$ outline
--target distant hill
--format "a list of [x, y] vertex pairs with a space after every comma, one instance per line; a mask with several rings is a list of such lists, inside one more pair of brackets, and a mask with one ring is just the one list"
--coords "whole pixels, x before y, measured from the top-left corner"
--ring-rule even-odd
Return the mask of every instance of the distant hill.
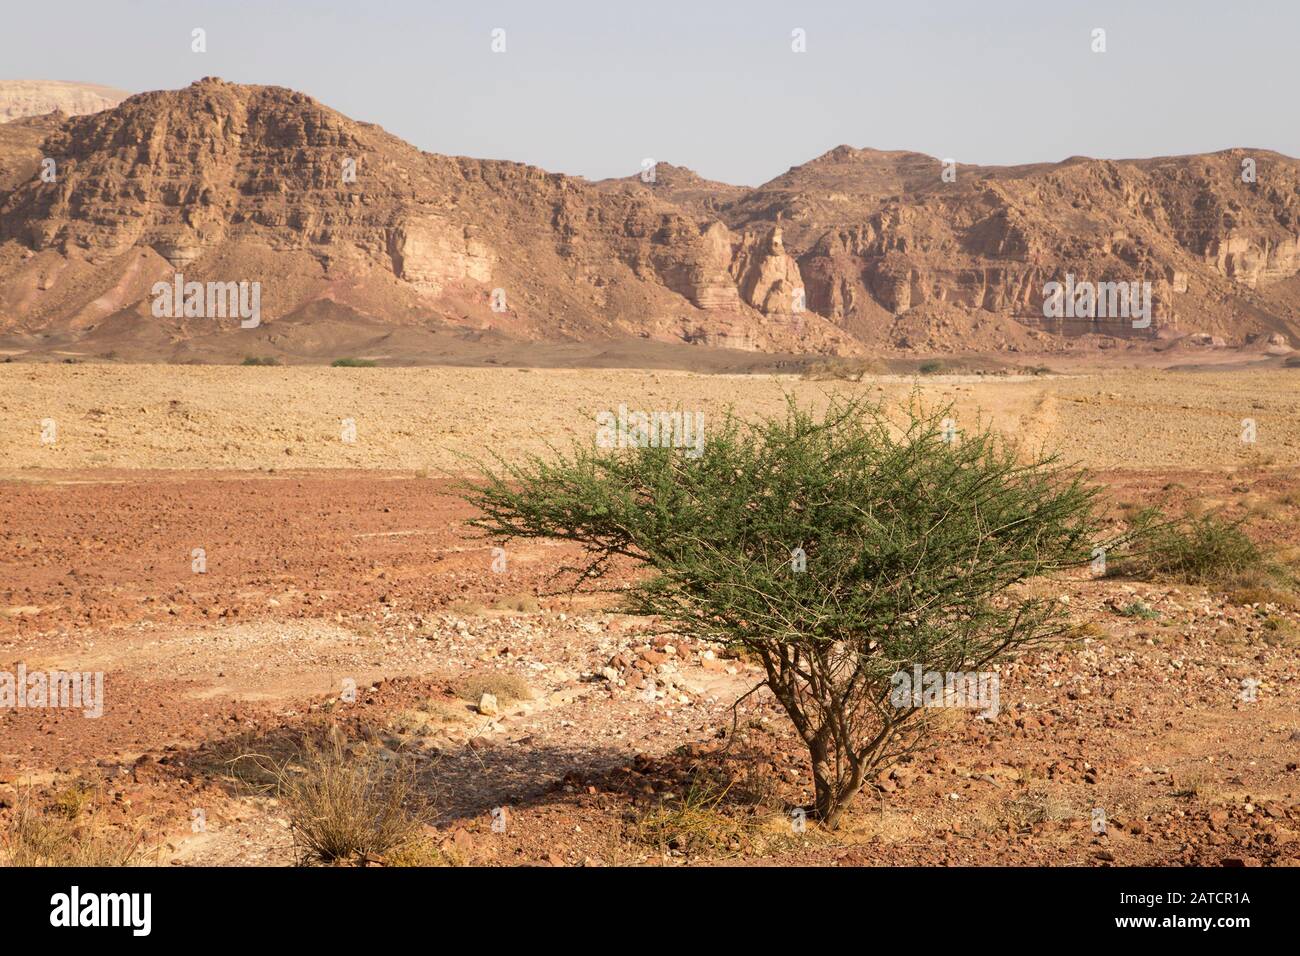
[[0, 80], [0, 123], [29, 116], [36, 116], [58, 111], [68, 115], [81, 115], [97, 112], [115, 106], [131, 94], [123, 91], [101, 85], [47, 80]]

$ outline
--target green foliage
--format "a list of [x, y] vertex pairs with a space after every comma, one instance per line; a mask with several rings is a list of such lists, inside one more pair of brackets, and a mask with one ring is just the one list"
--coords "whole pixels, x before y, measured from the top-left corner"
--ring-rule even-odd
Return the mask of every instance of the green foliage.
[[1214, 513], [1169, 520], [1156, 509], [1147, 509], [1135, 517], [1134, 526], [1137, 530], [1134, 550], [1108, 565], [1108, 574], [1150, 580], [1161, 579], [1208, 586], [1231, 587], [1255, 583], [1276, 576], [1277, 570], [1242, 528], [1244, 519], [1228, 520]]
[[1139, 600], [1130, 603], [1119, 609], [1118, 613], [1126, 617], [1148, 620], [1158, 619], [1161, 615], [1145, 603]]
[[[634, 448], [610, 454], [575, 445], [571, 452], [507, 463], [464, 491], [482, 513], [473, 523], [494, 538], [553, 537], [579, 542], [588, 554], [577, 583], [601, 577], [614, 560], [631, 558], [652, 571], [627, 594], [632, 611], [659, 616], [680, 632], [746, 649], [762, 661], [770, 687], [810, 749], [819, 815], [833, 826], [869, 771], [907, 751], [916, 736], [906, 732], [918, 710], [889, 704], [890, 676], [901, 670], [975, 671], [1012, 648], [1067, 632], [1058, 604], [1015, 592], [1022, 581], [1088, 560], [1097, 541], [1096, 490], [1052, 458], [1020, 461], [1014, 449], [985, 428], [944, 441], [949, 409], [923, 411], [914, 400], [895, 423], [882, 407], [854, 399], [836, 399], [819, 417], [790, 403], [784, 417], [747, 425], [731, 415], [708, 434], [698, 458], [670, 448]], [[800, 571], [795, 549], [802, 549], [807, 569]]]
[[331, 367], [342, 368], [367, 368], [376, 367], [377, 363], [373, 360], [353, 358], [340, 358], [335, 360], [331, 363]]
[[244, 366], [280, 366], [279, 360], [273, 357], [245, 357], [241, 364]]

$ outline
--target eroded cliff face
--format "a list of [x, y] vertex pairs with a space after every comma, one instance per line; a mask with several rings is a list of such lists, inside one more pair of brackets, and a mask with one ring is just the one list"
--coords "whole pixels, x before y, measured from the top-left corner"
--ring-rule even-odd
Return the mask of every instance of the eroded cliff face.
[[747, 231], [733, 251], [730, 274], [737, 283], [741, 296], [747, 304], [766, 315], [789, 314], [807, 307], [805, 302], [796, 303], [796, 294], [801, 292], [806, 300], [806, 293], [798, 264], [785, 251], [781, 229], [774, 228], [764, 233]]
[[[31, 135], [20, 144], [28, 171], [0, 195], [0, 238], [25, 251], [0, 268], [0, 325], [14, 329], [88, 327], [107, 310], [145, 314], [141, 290], [177, 271], [194, 281], [258, 281], [265, 287], [264, 316], [270, 322], [323, 298], [384, 322], [439, 322], [533, 339], [580, 339], [624, 335], [755, 350], [858, 350], [852, 339], [818, 316], [798, 324], [768, 323], [767, 316], [790, 313], [799, 270], [771, 233], [735, 235], [718, 219], [676, 206], [642, 182], [594, 184], [516, 163], [444, 157], [421, 152], [375, 127], [352, 121], [299, 93], [275, 87], [240, 86], [209, 78], [180, 91], [144, 94], [106, 112], [54, 122], [38, 151], [56, 164], [52, 180], [35, 175]], [[683, 170], [667, 177], [697, 194], [709, 185]]]
[[668, 289], [682, 296], [698, 309], [708, 311], [735, 311], [741, 306], [737, 290], [727, 273], [731, 255], [731, 236], [724, 224], [713, 222], [701, 229], [699, 224], [683, 216], [667, 216], [658, 226], [645, 229], [631, 225], [625, 231], [625, 237], [634, 241], [629, 245], [626, 259], [637, 275], [645, 280], [662, 282]]
[[1219, 274], [1253, 290], [1288, 278], [1300, 272], [1300, 236], [1280, 239], [1267, 236], [1227, 235], [1210, 239], [1206, 247], [1205, 261]]
[[457, 227], [437, 216], [416, 215], [402, 220], [390, 233], [390, 248], [394, 274], [423, 293], [434, 296], [441, 294], [449, 283], [465, 280], [481, 284], [490, 283], [495, 255], [490, 247], [478, 237], [474, 226]]
[[[753, 350], [854, 354], [882, 348], [1053, 348], [1071, 336], [1147, 337], [1196, 331], [1236, 342], [1253, 333], [1295, 335], [1300, 296], [1290, 290], [1300, 265], [1300, 162], [1273, 154], [1236, 152], [1119, 163], [1086, 159], [1010, 168], [956, 167], [954, 178], [932, 157], [840, 147], [756, 189], [723, 186], [666, 163], [649, 184], [637, 177], [593, 183], [520, 164], [425, 154], [375, 126], [351, 120], [291, 89], [233, 84], [210, 78], [178, 91], [142, 94], [94, 115], [20, 120], [0, 127], [0, 330], [29, 335], [86, 335], [103, 326], [149, 328], [148, 289], [179, 271], [188, 279], [262, 282], [264, 320], [313, 315], [312, 303], [329, 302], [380, 325], [442, 327], [542, 341], [588, 341], [620, 336]], [[1081, 282], [1150, 284], [1154, 315], [1148, 325], [1125, 316], [1045, 317], [1045, 289], [1068, 278]]]
[[[150, 246], [178, 264], [189, 264], [231, 238], [257, 239], [273, 250], [309, 249], [352, 242], [377, 259], [386, 258], [389, 234], [403, 226], [402, 207], [412, 201], [415, 189], [383, 153], [385, 135], [370, 142], [354, 124], [302, 95], [282, 90], [205, 81], [176, 93], [139, 98], [116, 110], [69, 120], [43, 147], [58, 166], [56, 183], [30, 182], [16, 190], [5, 205], [2, 224], [6, 235], [24, 238], [35, 248], [109, 256], [134, 246]], [[346, 182], [342, 170], [349, 161], [368, 177]]]
[[[754, 228], [758, 222], [783, 220], [806, 286], [809, 308], [840, 323], [880, 311], [899, 317], [925, 308], [989, 313], [1061, 335], [1093, 334], [1126, 338], [1173, 334], [1191, 324], [1234, 340], [1276, 328], [1296, 329], [1297, 312], [1288, 294], [1270, 295], [1270, 289], [1300, 273], [1300, 163], [1275, 154], [1237, 150], [1206, 156], [1122, 162], [1076, 159], [1059, 164], [1009, 168], [960, 167], [945, 181], [943, 163], [908, 153], [884, 153], [840, 147], [720, 210], [733, 228]], [[1080, 282], [1149, 284], [1154, 315], [1150, 324], [1108, 314], [1061, 322], [1044, 315], [1045, 288], [1068, 277]]]

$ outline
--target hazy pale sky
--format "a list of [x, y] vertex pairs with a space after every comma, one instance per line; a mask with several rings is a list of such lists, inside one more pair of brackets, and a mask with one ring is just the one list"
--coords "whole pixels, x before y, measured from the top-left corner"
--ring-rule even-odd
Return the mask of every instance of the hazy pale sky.
[[[375, 122], [426, 151], [530, 162], [549, 170], [598, 178], [638, 173], [643, 157], [688, 166], [709, 178], [755, 186], [837, 145], [914, 150], [973, 164], [1055, 161], [1075, 154], [1116, 158], [1200, 152], [1242, 145], [1300, 155], [1296, 69], [1300, 0], [838, 0], [689, 0], [573, 0], [459, 0], [270, 0], [65, 0], [57, 5], [7, 0], [0, 37], [0, 78], [80, 80], [138, 91], [185, 86], [203, 76], [293, 87], [356, 119]], [[191, 30], [206, 29], [207, 53], [191, 52]], [[1106, 53], [1092, 53], [1094, 28], [1106, 30]], [[506, 52], [492, 53], [492, 30], [505, 30]], [[794, 29], [806, 31], [806, 53], [792, 52]]]

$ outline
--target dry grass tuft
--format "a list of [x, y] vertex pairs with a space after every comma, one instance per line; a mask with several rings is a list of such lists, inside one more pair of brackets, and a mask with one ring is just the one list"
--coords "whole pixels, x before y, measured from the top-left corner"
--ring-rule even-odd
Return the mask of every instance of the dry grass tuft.
[[777, 794], [778, 784], [770, 775], [742, 768], [738, 773], [722, 767], [698, 767], [691, 773], [684, 793], [670, 795], [635, 818], [627, 834], [632, 845], [690, 857], [730, 858], [742, 855], [769, 856], [807, 845], [811, 841], [824, 844], [830, 837], [810, 816], [803, 817], [803, 826], [796, 828], [794, 814]]
[[462, 703], [433, 698], [422, 701], [414, 708], [410, 708], [399, 711], [389, 720], [389, 727], [396, 732], [403, 734], [426, 735], [449, 729], [454, 726], [472, 723], [469, 711]]
[[500, 705], [505, 706], [518, 701], [532, 699], [532, 691], [525, 680], [513, 672], [483, 669], [471, 672], [453, 682], [452, 688], [456, 696], [476, 704], [484, 694], [494, 695]]
[[1283, 609], [1295, 611], [1300, 610], [1300, 598], [1290, 591], [1285, 591], [1269, 585], [1260, 585], [1256, 584], [1237, 588], [1226, 594], [1229, 602], [1238, 605], [1274, 605]]
[[1220, 793], [1217, 784], [1210, 772], [1203, 767], [1194, 766], [1175, 770], [1171, 775], [1171, 783], [1174, 789], [1173, 796], [1181, 798], [1204, 799], [1213, 799]]
[[535, 596], [527, 593], [522, 593], [503, 597], [494, 602], [493, 606], [494, 610], [531, 614], [540, 613], [540, 606]]
[[350, 741], [336, 724], [319, 739], [307, 738], [292, 759], [280, 762], [257, 756], [247, 758], [267, 770], [273, 782], [270, 788], [288, 814], [295, 850], [301, 865], [398, 861], [429, 856], [421, 848], [425, 839], [425, 805], [415, 785], [414, 767], [402, 756]]
[[1270, 615], [1264, 620], [1261, 632], [1264, 643], [1270, 646], [1295, 649], [1300, 647], [1300, 625], [1289, 619], [1276, 615]]
[[429, 833], [425, 833], [402, 844], [389, 853], [384, 859], [385, 865], [392, 867], [413, 868], [461, 866], [465, 863], [454, 850], [440, 846]]
[[142, 838], [139, 832], [105, 824], [93, 811], [96, 801], [94, 790], [75, 785], [57, 794], [49, 806], [39, 807], [30, 792], [21, 794], [6, 826], [0, 833], [0, 859], [7, 865], [17, 867], [120, 867], [139, 862], [142, 854]]
[[658, 805], [640, 816], [633, 825], [633, 837], [637, 842], [663, 851], [674, 850], [686, 855], [738, 853], [748, 840], [753, 824], [737, 821], [720, 809], [729, 792], [730, 786], [704, 774], [697, 774], [692, 777], [683, 794], [670, 796]]
[[1076, 812], [1066, 800], [1041, 787], [1033, 787], [1006, 802], [1003, 808], [1003, 819], [1017, 831], [1029, 829], [1038, 824], [1065, 820], [1076, 816]]

